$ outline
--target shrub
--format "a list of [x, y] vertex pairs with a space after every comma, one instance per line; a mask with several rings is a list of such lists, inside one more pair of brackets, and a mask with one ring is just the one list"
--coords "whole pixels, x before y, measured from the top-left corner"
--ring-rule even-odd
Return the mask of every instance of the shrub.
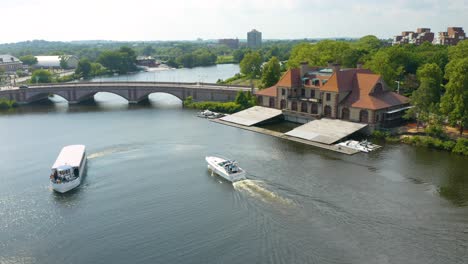
[[0, 98], [0, 110], [6, 110], [12, 108], [17, 107], [18, 104], [17, 104], [15, 100], [9, 100], [4, 98]]
[[453, 148], [452, 152], [458, 154], [460, 154], [468, 156], [468, 139], [463, 138], [459, 138], [456, 142], [456, 143]]
[[371, 135], [373, 138], [380, 139], [385, 139], [385, 138], [390, 136], [390, 133], [385, 131], [378, 130], [374, 130]]
[[440, 138], [445, 138], [446, 136], [442, 126], [440, 125], [428, 125], [425, 129], [425, 133], [430, 136]]

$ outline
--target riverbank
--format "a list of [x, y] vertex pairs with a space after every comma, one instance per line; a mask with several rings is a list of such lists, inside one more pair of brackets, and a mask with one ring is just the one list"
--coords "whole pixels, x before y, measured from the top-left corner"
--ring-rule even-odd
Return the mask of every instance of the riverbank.
[[376, 130], [371, 134], [374, 139], [382, 140], [389, 143], [401, 143], [415, 146], [420, 147], [424, 147], [432, 149], [441, 150], [461, 155], [468, 156], [468, 139], [461, 137], [454, 139], [446, 137], [437, 137], [429, 135], [419, 134], [421, 135], [410, 134], [392, 135], [388, 132], [385, 132]]
[[0, 111], [2, 110], [6, 110], [14, 108], [18, 106], [18, 105], [15, 100], [10, 100], [2, 98], [0, 98]]

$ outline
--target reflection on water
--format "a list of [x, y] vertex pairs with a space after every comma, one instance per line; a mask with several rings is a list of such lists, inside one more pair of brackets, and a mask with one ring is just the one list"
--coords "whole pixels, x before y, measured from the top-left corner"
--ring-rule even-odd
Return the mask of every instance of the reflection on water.
[[[96, 105], [70, 105], [62, 103], [20, 108], [11, 113], [0, 116], [1, 161], [0, 172], [0, 264], [20, 261], [38, 263], [408, 263], [467, 263], [468, 198], [467, 159], [453, 154], [403, 145], [386, 145], [376, 152], [349, 156], [218, 124], [196, 117], [196, 111], [182, 109], [180, 101], [170, 95], [156, 94], [150, 98], [155, 104], [135, 106], [110, 95], [98, 94]], [[49, 186], [50, 168], [62, 146], [77, 143], [87, 145], [88, 159], [87, 172], [80, 187], [66, 194], [54, 193]], [[204, 157], [217, 153], [235, 158], [248, 172], [248, 180], [232, 184], [208, 172]]]

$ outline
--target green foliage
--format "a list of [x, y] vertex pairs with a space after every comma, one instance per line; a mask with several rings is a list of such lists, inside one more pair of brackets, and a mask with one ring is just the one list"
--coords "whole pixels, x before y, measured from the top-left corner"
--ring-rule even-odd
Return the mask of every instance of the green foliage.
[[244, 78], [246, 76], [244, 76], [239, 73], [235, 74], [234, 76], [229, 78], [225, 80], [219, 79], [218, 78], [217, 83], [222, 84], [229, 84], [233, 82], [234, 81]]
[[458, 138], [454, 147], [453, 148], [453, 153], [460, 154], [467, 156], [468, 156], [468, 139], [464, 138]]
[[248, 52], [244, 57], [240, 63], [240, 72], [250, 78], [255, 78], [261, 75], [261, 66], [263, 61], [262, 57], [259, 52]]
[[143, 49], [142, 54], [146, 56], [151, 56], [156, 50], [150, 45], [147, 46]]
[[425, 133], [430, 136], [438, 138], [445, 138], [447, 137], [442, 126], [437, 124], [429, 124], [425, 129]]
[[281, 69], [279, 61], [276, 57], [272, 57], [264, 66], [263, 68], [261, 80], [263, 88], [264, 87], [270, 87], [277, 83], [279, 80], [281, 76]]
[[407, 113], [407, 115], [411, 115], [416, 117], [420, 121], [428, 121], [431, 114], [436, 114], [438, 110], [439, 106], [440, 96], [441, 92], [442, 76], [442, 72], [438, 65], [434, 63], [429, 64], [425, 64], [417, 70], [417, 76], [420, 82], [419, 88], [412, 93], [411, 102], [414, 107], [410, 109]]
[[449, 49], [448, 54], [451, 61], [454, 60], [468, 58], [468, 40], [462, 40], [455, 46], [451, 46]]
[[31, 66], [37, 64], [37, 58], [32, 55], [27, 55], [23, 56], [19, 57], [19, 58], [23, 63], [24, 64], [29, 65], [27, 66]]
[[217, 57], [215, 54], [206, 49], [199, 49], [189, 53], [187, 53], [177, 57], [174, 62], [176, 67], [177, 66], [182, 66], [188, 68], [190, 68], [200, 66], [206, 66], [213, 65], [216, 63]]
[[68, 64], [65, 57], [63, 56], [61, 56], [60, 59], [60, 67], [63, 69], [68, 69]]
[[234, 113], [245, 109], [255, 105], [256, 101], [255, 97], [249, 92], [245, 93], [241, 91], [237, 94], [235, 102], [193, 102], [193, 97], [189, 96], [185, 99], [183, 103], [184, 107], [198, 109], [203, 110], [207, 109], [211, 111], [226, 113]]
[[458, 125], [460, 128], [460, 136], [463, 132], [463, 130], [468, 124], [468, 57], [461, 59], [455, 59], [448, 64], [446, 68], [445, 78], [449, 80], [446, 86], [446, 91], [442, 98], [440, 106], [441, 106], [441, 112], [448, 116], [448, 120], [451, 125]]
[[35, 70], [32, 74], [31, 81], [31, 83], [51, 83], [52, 81], [52, 75], [50, 71], [42, 69], [37, 69], [39, 70]]
[[311, 65], [316, 66], [326, 66], [330, 62], [341, 64], [343, 64], [344, 59], [345, 55], [351, 48], [350, 44], [346, 42], [329, 40], [324, 40], [315, 44], [307, 43], [302, 43], [296, 46], [292, 49], [290, 58], [287, 65], [291, 68], [294, 68], [299, 66], [301, 62], [307, 62]]
[[4, 98], [0, 98], [0, 110], [6, 110], [12, 108], [17, 107], [17, 104], [15, 100], [9, 100]]
[[123, 74], [134, 71], [137, 69], [135, 64], [136, 58], [135, 50], [134, 52], [131, 48], [123, 46], [117, 51], [105, 51], [101, 53], [98, 59], [98, 62], [110, 70], [119, 74]]
[[75, 70], [75, 74], [78, 76], [85, 78], [89, 78], [91, 75], [92, 68], [91, 67], [91, 63], [88, 59], [84, 58], [86, 59], [81, 59], [78, 63], [77, 67]]
[[221, 55], [217, 57], [216, 64], [226, 64], [233, 63], [235, 62], [233, 57], [234, 56], [230, 55], [225, 56]]

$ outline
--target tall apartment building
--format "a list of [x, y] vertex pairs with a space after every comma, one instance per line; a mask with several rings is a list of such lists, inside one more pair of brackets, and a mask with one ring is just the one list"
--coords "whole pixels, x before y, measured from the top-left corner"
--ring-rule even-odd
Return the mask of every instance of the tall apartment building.
[[255, 29], [253, 29], [253, 30], [247, 33], [247, 45], [248, 47], [253, 49], [260, 48], [262, 44], [262, 33], [258, 31]]
[[227, 46], [231, 48], [232, 49], [237, 49], [239, 46], [239, 41], [236, 37], [236, 39], [220, 39], [218, 40], [218, 44], [226, 45]]
[[419, 45], [426, 41], [431, 43], [434, 39], [434, 33], [430, 31], [430, 28], [419, 28], [415, 31], [417, 32], [409, 31], [405, 31], [400, 34], [402, 35], [399, 35], [395, 36], [392, 44], [394, 45], [407, 44], [412, 44]]
[[456, 45], [459, 41], [467, 39], [464, 31], [462, 27], [448, 27], [447, 32], [439, 32], [437, 39], [433, 42], [436, 44], [445, 45]]

